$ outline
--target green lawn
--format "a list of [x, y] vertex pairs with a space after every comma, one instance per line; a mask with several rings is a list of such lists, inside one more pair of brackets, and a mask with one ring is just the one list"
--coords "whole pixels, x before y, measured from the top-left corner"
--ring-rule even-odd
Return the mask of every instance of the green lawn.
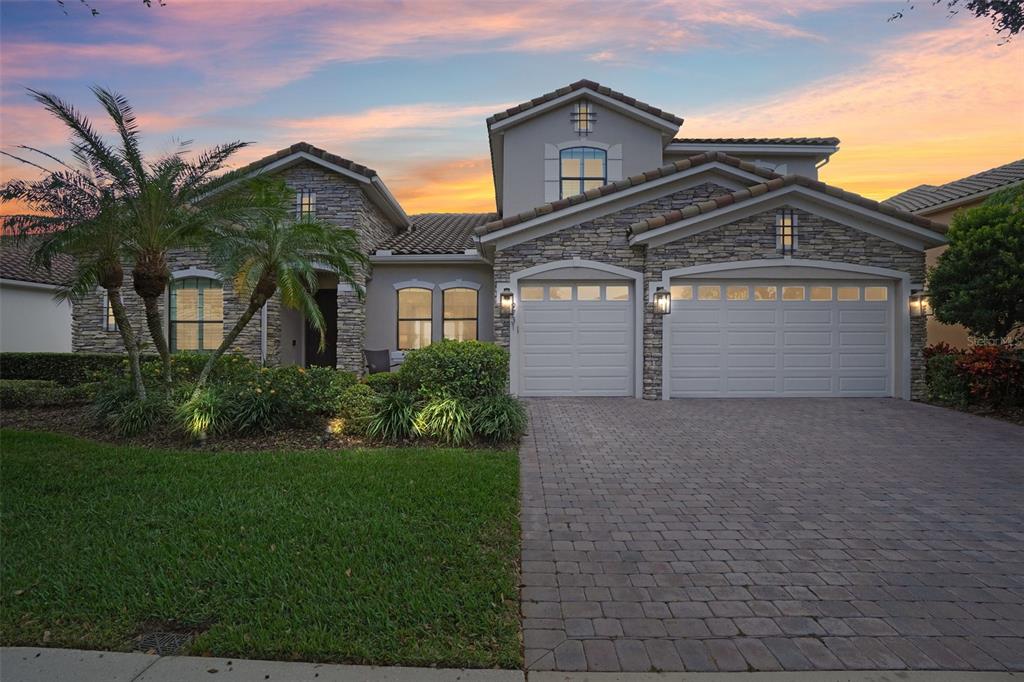
[[516, 563], [518, 556], [517, 457], [511, 452], [416, 449], [258, 453], [173, 452], [103, 445], [68, 437], [5, 430], [0, 433], [0, 628], [2, 645], [38, 645], [46, 641], [53, 646], [110, 649], [131, 649], [134, 635], [160, 621], [209, 625], [188, 651], [222, 656], [386, 664], [519, 667], [520, 663]]

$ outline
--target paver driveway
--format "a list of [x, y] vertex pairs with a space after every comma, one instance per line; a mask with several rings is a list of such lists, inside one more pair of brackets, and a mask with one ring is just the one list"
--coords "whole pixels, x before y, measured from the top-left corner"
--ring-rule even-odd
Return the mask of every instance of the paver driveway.
[[531, 428], [521, 447], [523, 515], [522, 609], [528, 669], [597, 670], [957, 669], [1024, 670], [1024, 428], [925, 405], [885, 399], [690, 400], [648, 402], [625, 399], [538, 399], [529, 401]]

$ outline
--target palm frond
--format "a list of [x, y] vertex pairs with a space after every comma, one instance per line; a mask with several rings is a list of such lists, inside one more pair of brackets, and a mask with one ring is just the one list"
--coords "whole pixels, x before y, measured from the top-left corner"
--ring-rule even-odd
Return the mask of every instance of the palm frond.
[[139, 141], [139, 130], [133, 107], [125, 97], [99, 86], [93, 86], [91, 90], [109, 115], [122, 142], [121, 160], [130, 167], [135, 174], [137, 184], [144, 184], [146, 176]]

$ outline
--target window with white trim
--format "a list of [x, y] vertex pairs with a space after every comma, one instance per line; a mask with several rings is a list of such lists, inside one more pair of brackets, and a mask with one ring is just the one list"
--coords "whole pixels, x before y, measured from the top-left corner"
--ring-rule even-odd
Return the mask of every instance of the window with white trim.
[[478, 293], [475, 289], [457, 287], [444, 289], [442, 299], [443, 338], [461, 341], [478, 339]]
[[416, 349], [430, 345], [432, 336], [432, 289], [410, 287], [397, 290], [398, 315], [397, 328], [397, 349], [401, 351]]
[[797, 217], [795, 212], [790, 209], [782, 209], [776, 213], [776, 226], [777, 248], [782, 254], [794, 254], [797, 244]]
[[590, 189], [596, 188], [607, 184], [607, 151], [591, 147], [571, 147], [560, 151], [560, 198], [581, 194]]
[[171, 351], [212, 351], [218, 348], [223, 339], [224, 316], [222, 283], [215, 279], [200, 277], [189, 277], [171, 281], [169, 289], [168, 320], [169, 324], [169, 342]]
[[316, 192], [309, 190], [301, 190], [296, 193], [296, 216], [298, 220], [308, 220], [316, 217]]

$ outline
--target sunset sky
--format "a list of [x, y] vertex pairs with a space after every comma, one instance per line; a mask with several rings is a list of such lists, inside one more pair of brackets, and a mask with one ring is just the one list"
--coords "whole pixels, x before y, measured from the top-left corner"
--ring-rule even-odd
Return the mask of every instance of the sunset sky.
[[[255, 143], [237, 158], [237, 166], [302, 139], [376, 169], [409, 212], [494, 210], [484, 118], [497, 111], [581, 78], [589, 78], [684, 117], [682, 136], [838, 136], [842, 147], [822, 171], [823, 180], [879, 200], [920, 183], [941, 183], [1024, 157], [1024, 38], [1002, 45], [986, 20], [947, 14], [924, 0], [900, 22], [885, 21], [903, 0], [684, 1], [662, 2], [427, 0], [414, 2], [206, 1], [167, 0], [148, 9], [138, 0], [89, 0], [99, 16], [68, 0], [65, 14], [55, 0], [0, 1], [0, 144], [9, 152], [16, 144], [31, 144], [59, 154], [67, 150], [67, 133], [24, 93], [27, 87], [54, 92], [102, 120], [87, 87], [98, 83], [127, 95], [139, 113], [148, 152], [159, 154], [185, 138], [200, 147], [239, 138]], [[30, 173], [5, 159], [0, 162], [0, 181]]]

